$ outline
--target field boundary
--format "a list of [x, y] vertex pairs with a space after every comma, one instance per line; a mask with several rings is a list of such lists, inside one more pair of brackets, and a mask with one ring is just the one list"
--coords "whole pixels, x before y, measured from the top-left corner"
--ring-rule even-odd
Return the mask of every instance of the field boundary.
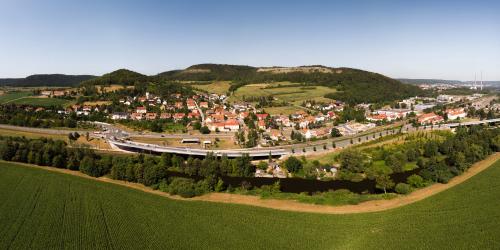
[[425, 199], [450, 188], [462, 183], [493, 165], [496, 161], [500, 160], [500, 153], [496, 152], [483, 160], [474, 164], [463, 174], [455, 177], [446, 184], [437, 183], [432, 185], [415, 191], [408, 195], [402, 196], [388, 200], [374, 200], [368, 201], [355, 205], [349, 205], [335, 206], [308, 204], [292, 200], [262, 199], [258, 196], [223, 193], [210, 193], [202, 196], [191, 198], [183, 198], [179, 196], [166, 193], [158, 190], [154, 190], [141, 184], [111, 179], [107, 177], [103, 177], [97, 178], [86, 175], [80, 172], [66, 169], [60, 169], [52, 167], [46, 167], [23, 163], [4, 161], [0, 162], [10, 163], [21, 166], [46, 170], [59, 173], [66, 174], [118, 185], [176, 200], [191, 201], [198, 201], [220, 203], [226, 203], [246, 205], [274, 209], [278, 210], [300, 212], [328, 214], [347, 214], [377, 212], [393, 209], [414, 203]]

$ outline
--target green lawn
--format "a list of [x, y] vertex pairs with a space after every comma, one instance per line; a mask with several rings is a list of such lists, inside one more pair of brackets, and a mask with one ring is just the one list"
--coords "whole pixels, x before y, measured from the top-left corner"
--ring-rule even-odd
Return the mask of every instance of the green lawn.
[[403, 207], [383, 212], [346, 215], [328, 215], [287, 212], [249, 206], [201, 202], [176, 201], [124, 187], [42, 170], [16, 166], [15, 164], [0, 163], [0, 249], [52, 248], [125, 249], [346, 249], [496, 249], [500, 248], [500, 162], [462, 184], [422, 201]]
[[27, 97], [22, 97], [24, 98], [13, 100], [11, 103], [23, 105], [44, 106], [44, 107], [57, 105], [64, 106], [68, 105], [68, 104], [72, 103], [72, 101], [63, 99], [55, 98], [47, 98]]
[[17, 92], [10, 92], [0, 95], [0, 104], [8, 103], [14, 100], [28, 96], [32, 95], [32, 92], [28, 91], [21, 91]]

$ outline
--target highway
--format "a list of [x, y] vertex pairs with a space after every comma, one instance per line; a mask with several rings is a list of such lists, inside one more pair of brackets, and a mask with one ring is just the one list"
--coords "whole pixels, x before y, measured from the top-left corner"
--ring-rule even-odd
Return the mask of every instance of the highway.
[[[95, 135], [91, 132], [92, 137], [105, 137], [113, 147], [124, 151], [135, 152], [161, 153], [166, 152], [180, 155], [193, 156], [205, 156], [209, 153], [213, 153], [218, 156], [226, 155], [231, 158], [236, 157], [240, 157], [246, 154], [252, 157], [257, 158], [268, 157], [270, 153], [274, 157], [279, 157], [289, 155], [299, 155], [332, 150], [335, 143], [335, 148], [343, 148], [377, 139], [381, 137], [398, 133], [405, 133], [420, 130], [444, 130], [454, 128], [458, 126], [467, 126], [500, 122], [500, 118], [496, 119], [458, 123], [453, 123], [430, 126], [414, 127], [410, 124], [403, 125], [401, 128], [390, 127], [382, 131], [377, 131], [367, 132], [352, 136], [346, 136], [322, 140], [312, 141], [305, 143], [271, 147], [261, 147], [229, 150], [197, 149], [186, 147], [168, 147], [152, 144], [142, 143], [126, 140], [131, 134], [115, 127], [111, 124], [98, 122], [93, 122], [105, 130], [104, 134]], [[8, 125], [0, 125], [0, 128], [38, 133], [53, 134], [67, 134], [74, 131], [69, 130], [33, 128]], [[186, 138], [198, 138], [198, 135], [174, 134], [169, 137], [161, 136], [164, 138], [175, 138], [179, 139]], [[149, 137], [152, 135], [146, 134], [132, 133], [132, 136], [143, 137]], [[83, 134], [90, 131], [73, 130]], [[220, 137], [220, 134], [214, 134], [212, 138]]]

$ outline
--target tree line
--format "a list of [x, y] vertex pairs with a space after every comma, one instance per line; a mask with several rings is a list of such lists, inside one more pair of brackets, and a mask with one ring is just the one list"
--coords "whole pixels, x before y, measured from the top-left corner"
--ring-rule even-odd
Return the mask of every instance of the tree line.
[[[30, 139], [23, 137], [8, 137], [0, 136], [0, 159], [7, 161], [23, 162], [43, 166], [48, 166], [79, 171], [93, 177], [99, 177], [107, 175], [114, 179], [140, 183], [155, 188], [161, 188], [165, 190], [173, 190], [172, 192], [190, 197], [200, 194], [200, 190], [204, 192], [212, 191], [223, 186], [219, 178], [223, 176], [252, 177], [255, 171], [255, 166], [251, 163], [251, 159], [248, 155], [234, 159], [230, 159], [225, 156], [218, 158], [211, 154], [203, 159], [191, 158], [185, 159], [171, 154], [165, 153], [160, 156], [145, 155], [141, 154], [132, 156], [116, 156], [105, 154], [98, 154], [88, 148], [71, 147], [63, 141], [44, 138], [38, 139]], [[195, 178], [169, 177], [171, 172], [181, 173]]]

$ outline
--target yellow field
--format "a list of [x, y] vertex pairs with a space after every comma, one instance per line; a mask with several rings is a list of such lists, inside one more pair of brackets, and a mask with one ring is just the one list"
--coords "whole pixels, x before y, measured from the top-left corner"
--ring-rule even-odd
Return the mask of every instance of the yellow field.
[[[24, 137], [32, 139], [43, 138], [50, 138], [56, 140], [61, 140], [69, 143], [69, 139], [67, 135], [61, 134], [40, 133], [36, 132], [31, 132], [14, 130], [8, 129], [0, 128], [0, 135], [5, 136]], [[86, 145], [100, 149], [110, 149], [109, 143], [106, 143], [104, 139], [95, 138], [91, 138], [87, 141], [84, 134], [81, 134], [79, 139], [75, 143], [82, 145]], [[70, 132], [68, 130], [68, 135]]]
[[45, 137], [47, 138], [51, 138], [57, 140], [65, 140], [65, 141], [69, 138], [65, 135], [58, 135], [45, 133], [41, 133], [29, 132], [15, 130], [0, 128], [0, 135], [5, 136], [12, 136], [17, 137], [15, 136], [21, 137], [23, 136], [27, 138], [33, 139]]
[[[95, 86], [99, 93], [106, 92], [104, 93], [111, 92], [117, 90], [124, 89], [125, 87], [121, 85], [108, 85], [110, 86], [95, 85]], [[126, 86], [126, 88], [131, 89], [135, 88], [133, 87], [135, 86]]]
[[219, 81], [209, 84], [191, 85], [195, 88], [200, 89], [206, 91], [210, 93], [222, 94], [226, 94], [228, 91], [230, 87], [230, 81]]
[[281, 107], [268, 107], [263, 109], [268, 113], [272, 115], [288, 115], [293, 114], [299, 111], [304, 110], [303, 108], [296, 106], [285, 106]]
[[108, 105], [112, 104], [112, 101], [87, 101], [82, 104], [84, 105], [92, 106], [103, 105]]

